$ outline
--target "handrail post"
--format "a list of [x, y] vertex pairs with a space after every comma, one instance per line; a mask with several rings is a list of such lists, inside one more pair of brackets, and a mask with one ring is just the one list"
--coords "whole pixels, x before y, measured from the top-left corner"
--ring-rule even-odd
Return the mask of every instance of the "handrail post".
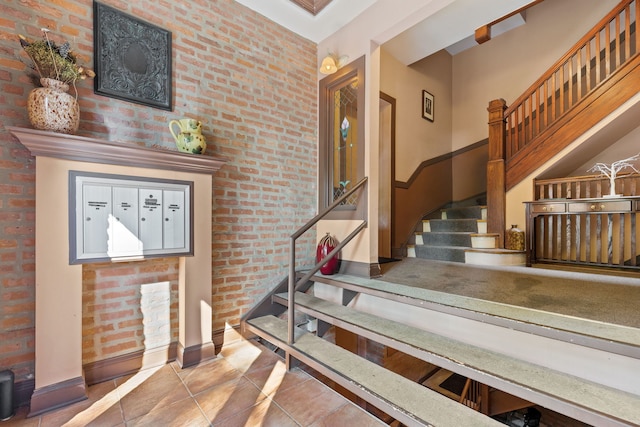
[[288, 309], [288, 344], [292, 345], [295, 339], [294, 335], [295, 331], [294, 329], [295, 325], [294, 319], [295, 313], [295, 286], [296, 282], [295, 271], [295, 237], [290, 237], [290, 261], [289, 270], [288, 293], [289, 298]]
[[506, 143], [504, 111], [506, 110], [506, 102], [502, 99], [490, 101], [488, 109], [489, 113], [489, 149], [488, 147], [489, 155], [487, 167], [487, 232], [499, 234], [498, 242], [500, 249], [504, 247], [505, 218], [506, 204], [505, 165]]
[[[295, 244], [298, 237], [308, 230], [331, 211], [338, 206], [348, 197], [361, 187], [368, 181], [368, 177], [364, 177], [351, 189], [338, 198], [322, 212], [309, 221], [290, 236], [290, 249], [289, 266], [288, 289], [288, 307], [287, 311], [288, 315], [288, 338], [287, 336], [288, 345], [293, 345], [295, 341], [295, 292], [297, 285], [295, 269]], [[333, 256], [356, 235], [360, 231], [368, 225], [366, 220], [326, 257], [314, 266], [311, 270], [300, 282], [303, 282], [307, 280], [324, 265], [324, 260]], [[290, 356], [288, 352], [286, 356], [287, 369], [290, 369]]]

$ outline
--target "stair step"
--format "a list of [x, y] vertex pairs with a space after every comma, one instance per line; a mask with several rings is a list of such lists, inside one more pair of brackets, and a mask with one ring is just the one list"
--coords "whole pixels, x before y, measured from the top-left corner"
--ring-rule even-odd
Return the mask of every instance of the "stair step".
[[437, 246], [415, 245], [415, 254], [417, 258], [421, 258], [442, 261], [446, 261], [464, 263], [465, 261], [465, 251], [471, 247], [449, 246]]
[[475, 248], [465, 251], [465, 264], [482, 265], [505, 266], [522, 266], [526, 265], [526, 253], [523, 251], [505, 249]]
[[405, 378], [314, 335], [295, 327], [295, 343], [291, 347], [287, 343], [287, 321], [271, 316], [264, 316], [246, 321], [252, 332], [268, 340], [278, 340], [277, 345], [290, 351], [293, 357], [302, 359], [314, 369], [383, 410], [396, 419], [408, 426], [428, 426], [457, 427], [465, 425], [484, 426], [498, 426], [502, 424], [421, 385]]
[[471, 247], [472, 237], [472, 232], [427, 232], [422, 234], [422, 244], [432, 246], [454, 246]]
[[496, 233], [487, 233], [483, 234], [479, 233], [472, 233], [471, 236], [471, 247], [475, 249], [494, 249], [498, 248], [498, 240], [500, 235]]
[[468, 218], [483, 219], [487, 218], [487, 206], [477, 206], [457, 207], [449, 208], [441, 210], [441, 219], [464, 219]]
[[579, 318], [569, 317], [559, 314], [472, 298], [464, 296], [439, 292], [430, 289], [349, 275], [339, 274], [332, 276], [314, 275], [312, 279], [315, 284], [327, 285], [404, 304], [499, 326], [514, 330], [548, 338], [577, 344], [605, 352], [613, 353], [640, 360], [640, 329], [632, 328]]
[[431, 232], [445, 231], [458, 232], [471, 232], [478, 233], [478, 219], [434, 219], [430, 221], [430, 228]]
[[[574, 417], [596, 425], [640, 425], [640, 396], [617, 390], [515, 358], [461, 342], [401, 323], [385, 319], [302, 293], [296, 293], [296, 309], [350, 331], [467, 377], [565, 414], [570, 407]], [[286, 294], [278, 294], [276, 301], [287, 305]]]

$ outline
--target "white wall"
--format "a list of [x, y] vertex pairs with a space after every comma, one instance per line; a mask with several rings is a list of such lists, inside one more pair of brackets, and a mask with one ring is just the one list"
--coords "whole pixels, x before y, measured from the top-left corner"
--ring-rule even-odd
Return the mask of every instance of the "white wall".
[[[451, 56], [445, 51], [441, 51], [409, 67], [404, 65], [383, 49], [381, 57], [381, 91], [396, 98], [396, 180], [406, 182], [422, 161], [451, 152], [452, 111], [451, 106]], [[426, 90], [434, 96], [434, 122], [426, 120], [422, 117], [422, 90]]]
[[[431, 15], [453, 1], [451, 0], [404, 0], [401, 9], [395, 0], [380, 0], [350, 23], [323, 41], [318, 46], [318, 68], [325, 54], [330, 52], [348, 56], [350, 62], [364, 55], [366, 64], [365, 79], [365, 116], [366, 128], [364, 136], [365, 152], [365, 175], [369, 177], [368, 212], [369, 225], [342, 253], [344, 259], [364, 263], [373, 263], [378, 261], [378, 173], [379, 151], [378, 142], [379, 120], [380, 64], [380, 49], [379, 44], [398, 34], [423, 19]], [[322, 221], [318, 227], [318, 240], [324, 235], [324, 231], [331, 229], [340, 242], [355, 225], [347, 221], [341, 224], [337, 221]], [[325, 77], [319, 73], [319, 79]]]

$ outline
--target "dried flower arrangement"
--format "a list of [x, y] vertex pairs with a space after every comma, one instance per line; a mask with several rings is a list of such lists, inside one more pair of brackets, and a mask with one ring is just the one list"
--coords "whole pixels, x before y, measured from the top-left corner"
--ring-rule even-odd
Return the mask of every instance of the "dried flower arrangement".
[[77, 61], [77, 56], [72, 52], [68, 41], [61, 44], [57, 44], [48, 37], [48, 29], [42, 28], [43, 40], [30, 41], [21, 35], [18, 36], [22, 47], [32, 62], [31, 68], [38, 74], [39, 78], [49, 78], [61, 81], [66, 84], [74, 84], [78, 79], [93, 78], [96, 74], [91, 70], [79, 65]]

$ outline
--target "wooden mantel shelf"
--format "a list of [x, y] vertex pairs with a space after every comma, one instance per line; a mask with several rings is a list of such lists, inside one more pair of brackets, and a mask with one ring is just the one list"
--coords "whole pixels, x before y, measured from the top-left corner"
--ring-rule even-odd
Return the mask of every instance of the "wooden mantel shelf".
[[209, 156], [197, 155], [166, 150], [161, 150], [92, 138], [17, 127], [5, 127], [35, 156], [42, 156], [94, 163], [108, 164], [206, 174], [212, 174], [219, 169], [228, 159]]

